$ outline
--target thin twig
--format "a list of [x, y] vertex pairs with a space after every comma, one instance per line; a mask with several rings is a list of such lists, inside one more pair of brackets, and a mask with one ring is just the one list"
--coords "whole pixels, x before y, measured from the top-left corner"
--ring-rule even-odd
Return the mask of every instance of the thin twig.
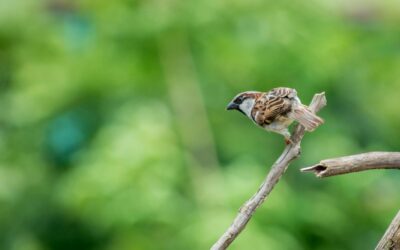
[[384, 235], [378, 244], [378, 245], [375, 250], [400, 250], [400, 211], [399, 211], [396, 216], [391, 223], [389, 227]]
[[310, 167], [302, 168], [301, 171], [304, 172], [313, 172], [316, 176], [321, 178], [326, 177], [356, 172], [373, 169], [400, 169], [400, 152], [370, 152], [361, 154], [342, 157], [330, 159], [322, 160], [317, 164]]
[[[296, 125], [291, 140], [294, 142], [286, 147], [281, 155], [273, 165], [269, 173], [257, 192], [241, 207], [238, 214], [231, 225], [219, 239], [211, 248], [211, 250], [219, 250], [226, 249], [237, 237], [245, 227], [258, 207], [263, 203], [286, 170], [290, 163], [292, 161], [300, 155], [300, 144], [305, 132], [304, 127], [300, 125]], [[315, 94], [309, 108], [314, 112], [317, 112], [326, 105], [325, 93]]]

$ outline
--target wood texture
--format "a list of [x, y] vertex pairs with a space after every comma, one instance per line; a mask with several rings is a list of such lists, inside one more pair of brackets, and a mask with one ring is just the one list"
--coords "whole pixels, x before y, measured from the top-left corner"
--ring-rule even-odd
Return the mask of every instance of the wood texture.
[[313, 166], [301, 169], [302, 172], [313, 172], [316, 176], [320, 178], [362, 171], [374, 169], [400, 169], [400, 152], [370, 152], [361, 154], [353, 155], [330, 159], [323, 160]]
[[[286, 146], [283, 152], [276, 162], [273, 165], [270, 171], [258, 190], [240, 209], [238, 214], [231, 225], [211, 248], [213, 250], [219, 250], [226, 249], [237, 237], [245, 227], [258, 207], [260, 207], [272, 190], [286, 170], [290, 163], [292, 161], [300, 155], [300, 144], [305, 132], [304, 127], [298, 124], [295, 128], [291, 139], [293, 143]], [[309, 108], [315, 113], [317, 112], [326, 105], [325, 93], [315, 94]]]
[[[374, 169], [400, 169], [400, 152], [370, 152], [361, 154], [353, 155], [330, 159], [320, 161], [320, 163], [313, 165], [313, 166], [301, 169], [302, 172], [313, 172], [316, 176], [321, 178], [326, 177], [339, 175]], [[375, 249], [376, 250], [400, 250], [400, 211], [399, 211]]]
[[375, 250], [400, 250], [400, 211], [399, 211], [388, 228], [386, 232], [378, 244], [378, 245]]

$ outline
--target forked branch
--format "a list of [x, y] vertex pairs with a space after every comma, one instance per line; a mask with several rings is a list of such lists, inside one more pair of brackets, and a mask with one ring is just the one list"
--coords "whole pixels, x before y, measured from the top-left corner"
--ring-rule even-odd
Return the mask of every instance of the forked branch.
[[[240, 209], [238, 214], [231, 225], [226, 231], [212, 247], [211, 250], [219, 250], [226, 249], [237, 237], [245, 227], [258, 207], [262, 205], [265, 200], [286, 170], [290, 163], [292, 161], [300, 155], [300, 144], [305, 132], [304, 127], [298, 124], [295, 128], [291, 139], [293, 143], [288, 145], [278, 159], [273, 165], [270, 171], [258, 190]], [[315, 94], [309, 108], [315, 113], [317, 112], [326, 105], [325, 93]]]

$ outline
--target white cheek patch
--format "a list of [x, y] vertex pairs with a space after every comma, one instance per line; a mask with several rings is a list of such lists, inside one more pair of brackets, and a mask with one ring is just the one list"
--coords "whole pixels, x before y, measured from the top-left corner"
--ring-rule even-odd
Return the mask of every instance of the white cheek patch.
[[255, 103], [255, 100], [253, 99], [247, 99], [243, 101], [239, 106], [239, 107], [247, 116], [251, 118], [251, 112]]

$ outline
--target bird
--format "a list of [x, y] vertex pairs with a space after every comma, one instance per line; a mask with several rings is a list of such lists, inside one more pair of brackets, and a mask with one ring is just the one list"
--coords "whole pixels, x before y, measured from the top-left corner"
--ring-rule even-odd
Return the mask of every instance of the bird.
[[299, 123], [304, 127], [306, 131], [312, 131], [325, 122], [324, 120], [310, 111], [309, 107], [301, 103], [301, 101], [297, 95], [297, 91], [295, 89], [286, 87], [278, 87], [266, 92], [250, 91], [242, 92], [235, 96], [227, 106], [227, 110], [237, 110], [249, 118], [258, 126], [268, 131], [275, 132], [284, 136], [285, 142], [287, 145], [293, 143], [290, 132], [288, 127], [295, 121]]

